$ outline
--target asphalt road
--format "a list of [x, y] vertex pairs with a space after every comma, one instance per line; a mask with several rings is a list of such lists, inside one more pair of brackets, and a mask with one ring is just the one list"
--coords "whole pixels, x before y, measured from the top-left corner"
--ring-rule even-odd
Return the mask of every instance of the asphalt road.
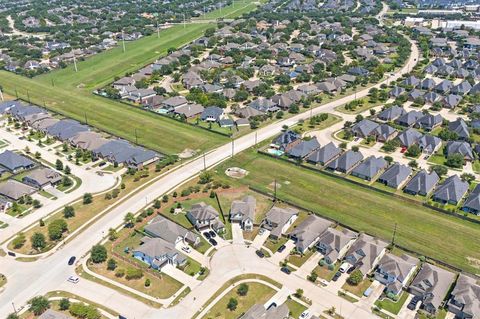
[[[95, 283], [82, 283], [75, 287], [65, 283], [68, 276], [74, 273], [74, 267], [66, 265], [68, 258], [73, 255], [79, 257], [86, 254], [93, 245], [100, 241], [109, 228], [115, 228], [123, 223], [124, 215], [128, 212], [137, 212], [157, 198], [198, 175], [204, 169], [204, 158], [200, 157], [173, 171], [128, 199], [108, 213], [54, 254], [38, 261], [29, 263], [22, 263], [6, 257], [0, 259], [0, 272], [6, 275], [8, 279], [4, 292], [0, 294], [0, 317], [5, 317], [13, 311], [12, 302], [16, 305], [24, 305], [32, 297], [62, 287], [88, 299], [98, 301], [105, 300], [105, 305], [123, 313], [130, 318], [189, 318], [191, 314], [197, 310], [202, 300], [208, 299], [212, 292], [227, 280], [242, 272], [263, 273], [295, 289], [300, 285], [306, 285], [304, 290], [307, 296], [314, 299], [316, 303], [330, 307], [338, 302], [337, 298], [326, 299], [304, 279], [292, 281], [293, 276], [287, 277], [279, 273], [278, 266], [273, 269], [265, 264], [262, 269], [257, 262], [254, 267], [249, 267], [252, 256], [250, 252], [243, 254], [241, 249], [229, 252], [244, 262], [245, 271], [235, 266], [227, 267], [223, 264], [229, 259], [222, 259], [221, 254], [216, 254], [212, 263], [212, 273], [206, 283], [210, 283], [212, 288], [206, 288], [203, 284], [194, 289], [183, 301], [174, 308], [158, 310], [148, 307], [132, 299], [121, 295], [117, 292]], [[205, 160], [207, 167], [212, 167], [219, 164], [233, 155], [255, 145], [255, 141], [259, 142], [271, 138], [279, 132], [284, 125], [290, 126], [313, 115], [331, 111], [336, 107], [368, 95], [369, 89], [364, 89], [353, 94], [318, 107], [312, 110], [272, 124], [222, 146], [207, 154]], [[387, 80], [375, 86], [392, 81], [409, 72], [419, 59], [418, 49], [412, 41], [412, 53], [406, 65]], [[370, 318], [372, 315], [350, 303], [343, 303], [339, 308], [346, 318]]]

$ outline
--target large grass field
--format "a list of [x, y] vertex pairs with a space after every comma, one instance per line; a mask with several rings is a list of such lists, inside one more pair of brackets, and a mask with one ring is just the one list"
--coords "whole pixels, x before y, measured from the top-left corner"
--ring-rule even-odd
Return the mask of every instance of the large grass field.
[[339, 179], [298, 167], [292, 164], [270, 158], [251, 151], [246, 151], [221, 165], [216, 172], [224, 172], [226, 168], [236, 166], [246, 169], [250, 173], [243, 179], [235, 181], [220, 173], [220, 178], [228, 179], [230, 183], [240, 183], [250, 185], [265, 191], [273, 192], [272, 186], [275, 179], [282, 185], [276, 189], [280, 198], [293, 202], [321, 215], [334, 219], [353, 228], [379, 237], [389, 242], [391, 241], [395, 224], [397, 224], [396, 243], [424, 255], [438, 259], [473, 273], [479, 273], [478, 263], [480, 259], [480, 225], [442, 214], [426, 208], [420, 205], [361, 187]]
[[[220, 18], [231, 19], [239, 16], [245, 13], [247, 13], [255, 9], [257, 5], [257, 1], [247, 0], [236, 0], [233, 4], [214, 11], [209, 12], [206, 14], [198, 18], [201, 19], [215, 19]], [[260, 1], [263, 2], [265, 1]]]
[[[0, 71], [0, 84], [6, 93], [12, 96], [17, 96], [61, 114], [83, 122], [87, 118], [89, 124], [111, 134], [121, 137], [154, 150], [169, 154], [181, 152], [186, 148], [190, 148], [201, 151], [210, 149], [227, 141], [226, 137], [177, 122], [145, 111], [135, 107], [93, 95], [91, 90], [104, 86], [113, 81], [116, 76], [123, 76], [125, 73], [135, 71], [166, 54], [169, 48], [178, 48], [201, 36], [205, 30], [214, 25], [205, 23], [191, 23], [186, 25], [176, 25], [160, 32], [160, 38], [155, 34], [133, 42], [126, 42], [126, 52], [123, 52], [122, 46], [101, 53], [88, 58], [84, 61], [78, 63], [78, 72], [74, 72], [73, 65], [30, 79], [4, 71]], [[223, 9], [221, 13], [215, 11], [210, 14], [222, 17], [234, 18], [255, 9], [256, 5], [248, 3], [238, 5], [235, 10], [229, 8]]]

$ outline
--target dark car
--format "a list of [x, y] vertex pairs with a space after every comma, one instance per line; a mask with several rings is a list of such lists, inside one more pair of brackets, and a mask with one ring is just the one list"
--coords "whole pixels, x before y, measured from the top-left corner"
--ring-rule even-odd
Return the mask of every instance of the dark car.
[[421, 300], [422, 299], [418, 296], [414, 296], [411, 300], [409, 304], [407, 306], [408, 309], [411, 310], [415, 310], [418, 304]]
[[356, 268], [357, 267], [353, 266], [349, 268], [346, 273], [349, 274], [351, 274]]
[[264, 258], [265, 254], [260, 250], [256, 250], [256, 253], [258, 257], [263, 258]]
[[209, 241], [211, 245], [216, 246], [217, 245], [217, 241], [215, 239], [211, 238], [210, 237]]
[[202, 234], [206, 237], [204, 238], [210, 239], [211, 237], [210, 233], [209, 232], [205, 232]]
[[68, 261], [68, 265], [73, 265], [75, 262], [76, 258], [77, 257], [74, 256], [70, 257]]
[[337, 281], [340, 276], [341, 276], [341, 272], [337, 271], [333, 277], [332, 279], [333, 281]]
[[269, 310], [273, 308], [276, 308], [277, 306], [278, 305], [274, 302], [272, 302], [267, 308], [267, 310]]
[[283, 272], [286, 274], [290, 274], [291, 272], [291, 270], [287, 267], [282, 267], [281, 270]]
[[209, 231], [210, 236], [213, 238], [217, 237], [216, 236], [216, 233], [213, 231]]
[[281, 252], [280, 253], [284, 251], [286, 247], [285, 245], [281, 245], [277, 250], [277, 252]]

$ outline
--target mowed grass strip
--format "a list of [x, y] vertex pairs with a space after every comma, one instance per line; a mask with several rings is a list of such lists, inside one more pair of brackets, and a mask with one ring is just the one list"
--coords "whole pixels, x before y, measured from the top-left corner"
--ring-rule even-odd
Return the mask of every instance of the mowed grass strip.
[[[331, 177], [278, 160], [273, 159], [253, 152], [247, 151], [224, 163], [216, 170], [223, 173], [226, 168], [237, 166], [248, 170], [249, 174], [237, 182], [255, 187], [273, 193], [272, 187], [274, 179], [282, 185], [276, 189], [279, 198], [293, 202], [315, 212], [338, 221], [360, 231], [366, 232], [390, 242], [392, 238], [394, 228], [397, 223], [397, 229], [395, 243], [427, 256], [438, 259], [472, 273], [478, 273], [479, 269], [474, 265], [480, 258], [480, 225], [476, 224], [443, 214], [413, 203], [355, 185], [337, 178]], [[228, 179], [231, 184], [236, 182], [221, 173], [222, 179]]]
[[206, 150], [227, 142], [228, 138], [220, 135], [175, 121], [141, 109], [91, 94], [84, 94], [74, 89], [70, 90], [54, 87], [49, 84], [40, 82], [35, 79], [30, 79], [4, 71], [0, 71], [0, 83], [6, 92], [14, 96], [18, 93], [19, 97], [38, 105], [43, 106], [50, 110], [82, 122], [87, 118], [88, 124], [113, 135], [121, 137], [135, 143], [138, 136], [138, 144], [157, 151], [168, 154], [178, 153], [187, 148]]

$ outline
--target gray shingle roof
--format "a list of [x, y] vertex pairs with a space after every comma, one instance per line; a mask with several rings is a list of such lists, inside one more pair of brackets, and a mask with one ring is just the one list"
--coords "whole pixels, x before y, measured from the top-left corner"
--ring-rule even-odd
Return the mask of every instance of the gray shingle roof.
[[341, 154], [342, 150], [336, 146], [333, 142], [328, 143], [328, 144], [313, 152], [307, 159], [309, 162], [318, 163], [322, 165], [323, 165], [333, 159], [340, 154]]
[[340, 230], [333, 228], [328, 228], [319, 238], [316, 246], [321, 246], [326, 248], [324, 252], [325, 252], [325, 256], [329, 258], [333, 262], [337, 260], [340, 256], [339, 255], [342, 250], [352, 239], [356, 238], [357, 234], [347, 229]]
[[34, 188], [29, 186], [12, 179], [11, 179], [0, 184], [0, 195], [1, 195], [5, 196], [14, 200], [17, 200], [26, 195], [29, 195], [35, 192], [37, 190]]
[[403, 115], [407, 113], [406, 112], [404, 108], [397, 105], [395, 105], [391, 107], [384, 110], [378, 114], [378, 118], [385, 121], [390, 121], [394, 120]]
[[449, 122], [448, 129], [458, 134], [459, 138], [466, 139], [470, 138], [470, 135], [468, 126], [464, 120], [460, 118], [459, 118], [455, 121]]
[[290, 236], [295, 239], [295, 245], [299, 251], [304, 251], [313, 244], [316, 239], [332, 225], [332, 222], [319, 217], [315, 215], [310, 215], [289, 234]]
[[89, 130], [89, 127], [78, 122], [74, 120], [64, 119], [54, 124], [46, 129], [47, 133], [63, 141], [73, 137], [78, 133]]
[[[461, 273], [451, 294], [451, 298], [448, 304], [451, 311], [460, 308], [463, 313], [469, 316], [473, 319], [477, 319], [480, 318], [480, 285], [477, 280]], [[458, 305], [463, 305], [459, 308]]]
[[374, 264], [375, 259], [381, 254], [388, 245], [388, 244], [378, 239], [365, 234], [361, 234], [356, 242], [351, 247], [346, 255], [346, 260], [353, 265], [356, 265], [359, 270], [365, 275], [369, 273], [375, 265]]
[[422, 136], [422, 134], [416, 130], [412, 128], [409, 128], [403, 132], [398, 135], [397, 137], [400, 141], [403, 146], [409, 147], [417, 143], [417, 142]]
[[463, 155], [466, 159], [471, 160], [475, 159], [474, 158], [473, 153], [471, 146], [467, 142], [459, 141], [449, 141], [446, 146], [445, 151], [446, 156], [453, 154], [459, 154]]
[[320, 144], [319, 144], [317, 139], [316, 138], [312, 138], [312, 139], [306, 141], [302, 141], [290, 149], [287, 153], [289, 156], [297, 158], [303, 158], [307, 156], [314, 151], [320, 148]]
[[400, 163], [396, 163], [391, 166], [379, 177], [378, 181], [390, 187], [397, 188], [409, 177], [413, 170], [409, 166], [398, 164]]
[[23, 169], [31, 167], [35, 165], [33, 161], [26, 157], [18, 154], [9, 150], [7, 150], [2, 153], [0, 153], [0, 165], [6, 168], [11, 171], [14, 171], [18, 169]]
[[372, 121], [368, 119], [364, 119], [352, 126], [352, 131], [358, 136], [362, 137], [366, 137], [370, 135], [379, 125], [379, 124]]
[[155, 237], [161, 238], [166, 241], [172, 244], [175, 244], [178, 238], [181, 237], [186, 239], [191, 242], [196, 242], [198, 236], [192, 232], [162, 216], [156, 216], [146, 227], [145, 225], [144, 231], [148, 234]]
[[457, 203], [461, 200], [468, 190], [469, 186], [467, 182], [462, 181], [457, 175], [452, 175], [445, 180], [442, 184], [438, 186], [433, 195], [433, 200], [438, 200], [444, 202], [448, 202]]
[[416, 111], [411, 111], [401, 116], [395, 120], [396, 123], [405, 126], [411, 126], [417, 122], [418, 120], [424, 116], [422, 112]]
[[370, 156], [352, 170], [352, 175], [356, 176], [370, 180], [376, 176], [381, 170], [387, 167], [387, 163], [385, 159], [381, 157]]
[[355, 152], [351, 150], [349, 150], [344, 153], [338, 158], [329, 163], [327, 167], [331, 169], [346, 172], [348, 171], [364, 158], [362, 153], [358, 152]]
[[406, 191], [413, 194], [418, 194], [425, 195], [429, 193], [434, 187], [440, 179], [435, 170], [430, 173], [424, 170], [422, 170], [413, 177], [409, 182], [405, 188], [405, 192]]
[[429, 153], [433, 153], [442, 142], [443, 141], [439, 138], [431, 135], [426, 134], [418, 140], [418, 144], [422, 151]]

